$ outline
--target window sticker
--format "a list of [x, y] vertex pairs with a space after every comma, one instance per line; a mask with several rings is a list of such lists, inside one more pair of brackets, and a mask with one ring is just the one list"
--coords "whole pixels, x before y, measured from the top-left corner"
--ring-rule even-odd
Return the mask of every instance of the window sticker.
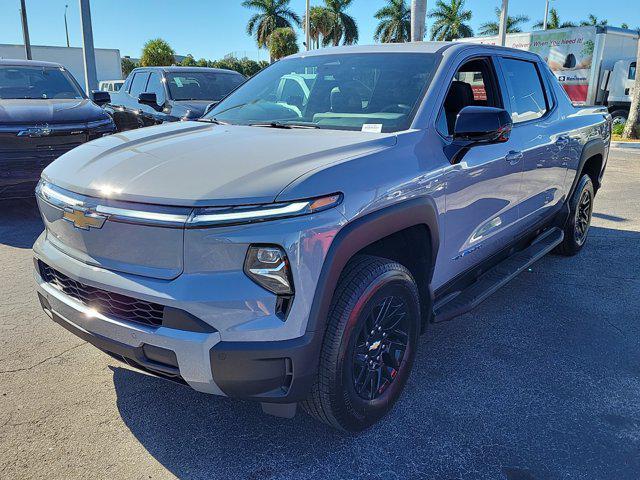
[[362, 132], [373, 133], [382, 133], [383, 124], [363, 124], [362, 128]]

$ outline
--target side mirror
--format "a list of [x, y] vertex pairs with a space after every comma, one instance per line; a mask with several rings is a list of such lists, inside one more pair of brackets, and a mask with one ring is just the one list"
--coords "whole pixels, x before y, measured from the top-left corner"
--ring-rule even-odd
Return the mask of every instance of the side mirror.
[[92, 97], [93, 102], [100, 106], [103, 106], [111, 102], [110, 94], [108, 92], [104, 91], [92, 91], [91, 97]]
[[205, 109], [202, 115], [203, 116], [204, 116], [210, 112], [211, 111], [212, 111], [219, 102], [220, 101], [215, 101], [213, 102], [208, 104]]
[[155, 93], [140, 93], [138, 97], [138, 102], [142, 104], [148, 105], [155, 109], [157, 109], [161, 107], [157, 102], [157, 97]]
[[453, 136], [453, 142], [445, 147], [445, 153], [452, 164], [458, 163], [470, 148], [481, 145], [486, 145], [507, 142], [512, 128], [512, 119], [507, 111], [499, 108], [479, 106], [467, 106], [460, 111], [456, 119]]

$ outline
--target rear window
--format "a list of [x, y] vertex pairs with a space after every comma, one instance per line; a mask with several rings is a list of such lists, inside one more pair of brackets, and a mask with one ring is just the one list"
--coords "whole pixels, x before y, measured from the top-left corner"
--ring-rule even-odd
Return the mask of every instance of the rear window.
[[7, 66], [0, 66], [0, 99], [81, 99], [85, 97], [83, 92], [67, 71], [62, 68], [56, 67]]
[[502, 64], [508, 86], [512, 112], [511, 113], [514, 124], [540, 118], [547, 112], [547, 104], [541, 79], [535, 64], [528, 61], [506, 58], [502, 58]]

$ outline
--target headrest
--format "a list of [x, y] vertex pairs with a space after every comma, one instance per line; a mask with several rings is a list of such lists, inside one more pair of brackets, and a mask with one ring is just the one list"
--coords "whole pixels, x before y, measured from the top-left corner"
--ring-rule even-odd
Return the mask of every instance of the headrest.
[[466, 106], [472, 105], [474, 100], [473, 91], [471, 87], [468, 83], [459, 81], [453, 81], [451, 85], [445, 101], [445, 109], [448, 111], [458, 112]]

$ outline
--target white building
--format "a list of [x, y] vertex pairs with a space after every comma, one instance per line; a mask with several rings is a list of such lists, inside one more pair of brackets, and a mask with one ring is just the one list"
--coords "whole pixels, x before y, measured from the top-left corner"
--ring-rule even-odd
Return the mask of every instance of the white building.
[[[31, 45], [33, 60], [47, 61], [61, 64], [69, 70], [83, 88], [85, 84], [83, 53], [82, 48], [74, 47], [44, 46]], [[98, 82], [104, 80], [113, 80], [122, 78], [120, 51], [116, 49], [105, 49], [95, 48], [97, 78]], [[24, 45], [0, 44], [0, 58], [5, 59], [26, 59]]]

